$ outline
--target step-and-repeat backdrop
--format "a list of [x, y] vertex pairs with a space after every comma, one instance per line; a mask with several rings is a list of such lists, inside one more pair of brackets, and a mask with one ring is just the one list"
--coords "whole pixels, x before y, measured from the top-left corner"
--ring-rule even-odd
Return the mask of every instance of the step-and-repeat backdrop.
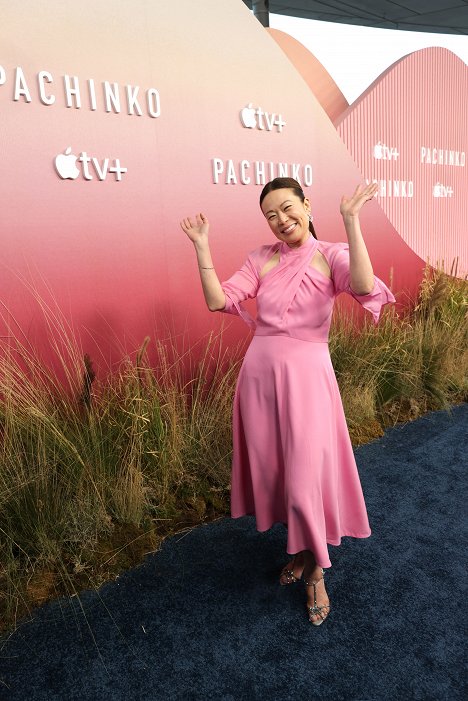
[[[62, 313], [88, 350], [112, 360], [137, 347], [144, 337], [189, 331], [198, 339], [213, 327], [215, 317], [205, 310], [192, 247], [179, 227], [180, 218], [203, 211], [211, 221], [213, 255], [221, 279], [236, 271], [251, 249], [272, 239], [257, 203], [262, 185], [279, 174], [298, 178], [311, 200], [317, 233], [325, 241], [347, 240], [339, 213], [340, 198], [368, 179], [379, 181], [379, 195], [363, 210], [362, 225], [376, 274], [391, 283], [396, 293], [414, 290], [426, 258], [449, 266], [456, 257], [460, 276], [468, 271], [467, 232], [467, 66], [443, 48], [419, 51], [393, 66], [352, 106], [336, 99], [334, 112], [327, 111], [323, 91], [331, 82], [316, 82], [305, 73], [313, 57], [305, 49], [301, 59], [288, 56], [274, 32], [265, 31], [240, 0], [153, 2], [146, 0], [83, 0], [79, 3], [25, 1], [19, 5], [1, 0], [0, 37], [0, 214], [1, 248], [0, 302], [4, 336], [19, 328], [33, 344], [45, 336], [43, 304]], [[231, 338], [245, 334], [242, 322], [229, 318]]]

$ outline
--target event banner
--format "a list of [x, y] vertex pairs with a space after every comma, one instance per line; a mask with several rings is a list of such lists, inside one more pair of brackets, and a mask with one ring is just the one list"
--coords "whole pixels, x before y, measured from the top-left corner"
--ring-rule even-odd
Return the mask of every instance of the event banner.
[[[353, 106], [337, 99], [331, 116], [320, 91], [272, 35], [262, 27], [241, 0], [180, 0], [176, 3], [142, 0], [82, 0], [78, 3], [25, 0], [19, 4], [0, 0], [0, 134], [2, 271], [0, 297], [5, 325], [17, 324], [33, 343], [44, 335], [44, 321], [37, 304], [60, 309], [84, 345], [112, 360], [139, 345], [144, 336], [189, 330], [199, 337], [213, 327], [213, 319], [204, 306], [193, 249], [178, 225], [181, 218], [203, 211], [210, 219], [213, 256], [221, 280], [231, 276], [254, 247], [271, 241], [272, 235], [257, 205], [262, 186], [277, 175], [298, 178], [311, 201], [318, 238], [330, 241], [347, 240], [338, 208], [342, 194], [351, 194], [358, 183], [375, 178], [379, 183], [379, 195], [362, 210], [362, 227], [376, 273], [398, 293], [415, 289], [425, 262], [458, 259], [458, 274], [467, 273], [466, 206], [466, 120], [467, 67], [446, 50], [420, 51], [391, 68]], [[246, 334], [240, 321], [229, 318], [232, 338]]]
[[297, 68], [335, 125], [366, 182], [375, 181], [379, 187], [377, 198], [381, 207], [400, 235], [421, 258], [461, 277], [468, 275], [468, 168], [465, 161], [468, 148], [468, 66], [448, 49], [437, 47], [420, 50], [406, 56], [388, 68], [353, 104], [349, 105], [330, 75], [310, 52], [291, 36], [277, 30], [268, 30]]

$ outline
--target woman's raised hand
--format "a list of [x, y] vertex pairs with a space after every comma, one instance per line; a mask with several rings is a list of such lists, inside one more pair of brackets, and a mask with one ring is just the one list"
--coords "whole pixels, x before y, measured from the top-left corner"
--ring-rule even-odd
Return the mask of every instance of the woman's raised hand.
[[209, 229], [209, 222], [207, 218], [203, 213], [200, 213], [195, 216], [196, 222], [195, 224], [189, 217], [183, 219], [180, 223], [182, 229], [194, 244], [207, 241]]
[[378, 186], [377, 183], [371, 183], [364, 187], [362, 185], [358, 185], [355, 191], [351, 197], [342, 196], [340, 207], [340, 212], [344, 218], [357, 216], [365, 202], [372, 199], [376, 194], [378, 190]]

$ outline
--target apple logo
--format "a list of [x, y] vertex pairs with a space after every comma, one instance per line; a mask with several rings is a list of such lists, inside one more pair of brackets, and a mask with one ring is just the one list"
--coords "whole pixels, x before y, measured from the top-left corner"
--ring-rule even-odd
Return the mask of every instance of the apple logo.
[[252, 103], [250, 103], [241, 110], [240, 115], [241, 120], [244, 127], [251, 128], [255, 128], [257, 125], [255, 117], [255, 110], [252, 106]]
[[381, 142], [379, 139], [379, 141], [374, 147], [373, 151], [373, 155], [375, 159], [382, 159], [383, 157], [383, 147]]
[[80, 175], [80, 170], [76, 166], [77, 157], [71, 153], [71, 147], [69, 146], [63, 154], [59, 154], [55, 159], [55, 167], [59, 176], [63, 179], [75, 179]]

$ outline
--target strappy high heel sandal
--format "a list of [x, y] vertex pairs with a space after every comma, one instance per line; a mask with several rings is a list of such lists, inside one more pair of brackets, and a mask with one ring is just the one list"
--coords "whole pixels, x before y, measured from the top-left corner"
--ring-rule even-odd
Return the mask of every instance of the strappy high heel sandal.
[[[314, 586], [314, 605], [312, 606], [306, 603], [306, 607], [308, 612], [309, 620], [313, 625], [318, 626], [324, 622], [328, 616], [331, 608], [330, 604], [326, 605], [317, 605], [316, 594], [316, 585], [322, 580], [324, 580], [324, 571], [322, 567], [322, 576], [317, 580], [309, 582], [304, 578], [304, 582], [305, 586]], [[315, 615], [321, 616], [319, 620], [312, 621], [311, 617]], [[328, 609], [324, 614], [323, 609]]]
[[[287, 580], [284, 584], [280, 581], [281, 586], [283, 586], [295, 583], [301, 580], [302, 576], [296, 577], [292, 568], [291, 570], [287, 564], [282, 570], [280, 574], [280, 579], [283, 577], [287, 578]], [[293, 566], [294, 569], [294, 563]], [[294, 561], [295, 563], [295, 558]]]

